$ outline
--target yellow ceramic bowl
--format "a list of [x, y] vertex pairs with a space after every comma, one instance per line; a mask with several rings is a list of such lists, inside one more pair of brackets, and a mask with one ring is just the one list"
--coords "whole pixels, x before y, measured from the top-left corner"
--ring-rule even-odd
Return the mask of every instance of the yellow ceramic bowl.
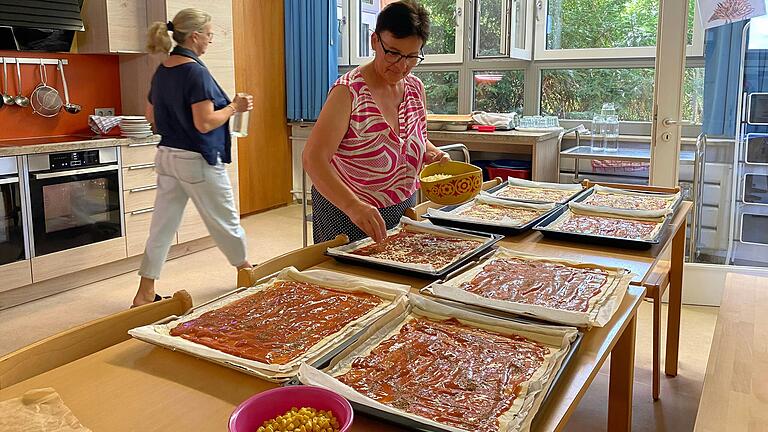
[[[456, 205], [471, 200], [480, 192], [482, 184], [482, 172], [480, 168], [463, 162], [451, 161], [442, 164], [433, 163], [425, 167], [420, 174], [421, 190], [430, 201], [443, 205]], [[437, 175], [449, 175], [450, 177], [439, 179], [429, 179], [429, 177]]]

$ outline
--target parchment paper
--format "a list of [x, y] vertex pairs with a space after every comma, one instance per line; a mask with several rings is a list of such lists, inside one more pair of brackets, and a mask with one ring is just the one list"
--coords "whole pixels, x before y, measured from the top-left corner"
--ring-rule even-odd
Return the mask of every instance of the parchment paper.
[[[459, 302], [515, 314], [525, 315], [548, 321], [581, 327], [586, 326], [602, 327], [609, 321], [619, 306], [634, 275], [626, 269], [610, 267], [555, 258], [537, 256], [500, 247], [490, 258], [461, 274], [447, 281], [434, 283], [422, 289], [423, 293]], [[608, 274], [608, 280], [602, 288], [600, 293], [590, 299], [587, 311], [582, 312], [557, 309], [544, 306], [488, 298], [465, 290], [459, 287], [464, 283], [471, 281], [476, 275], [482, 271], [484, 266], [496, 259], [519, 257], [532, 260], [552, 262], [578, 268], [595, 268], [605, 270]]]
[[499, 418], [500, 427], [498, 431], [528, 431], [531, 422], [556, 374], [559, 369], [571, 343], [577, 335], [577, 330], [571, 327], [528, 324], [494, 318], [438, 303], [415, 294], [409, 294], [409, 304], [400, 315], [388, 322], [381, 321], [377, 323], [375, 331], [370, 337], [363, 338], [334, 359], [326, 372], [320, 371], [306, 364], [300, 366], [299, 377], [302, 383], [322, 386], [330, 389], [353, 401], [387, 412], [453, 431], [463, 432], [464, 429], [449, 426], [385, 405], [363, 395], [335, 378], [349, 370], [351, 363], [356, 358], [366, 356], [383, 341], [399, 332], [403, 325], [410, 320], [422, 317], [437, 320], [456, 318], [463, 324], [507, 335], [517, 334], [547, 346], [550, 351], [541, 367], [535, 372], [530, 380], [520, 386], [518, 396], [510, 409]]
[[[172, 321], [139, 327], [129, 331], [130, 335], [141, 340], [222, 364], [270, 380], [285, 380], [295, 375], [301, 362], [313, 362], [332, 350], [339, 344], [379, 318], [398, 304], [406, 301], [405, 294], [410, 290], [409, 286], [370, 279], [323, 270], [309, 270], [300, 272], [292, 266], [283, 270], [273, 279], [265, 283], [225, 297]], [[184, 322], [197, 318], [206, 312], [220, 308], [235, 301], [266, 289], [278, 281], [294, 281], [311, 283], [348, 292], [364, 292], [381, 297], [384, 301], [365, 315], [351, 322], [340, 331], [321, 340], [302, 355], [284, 364], [269, 364], [239, 357], [170, 334], [171, 329]]]
[[[522, 226], [546, 212], [553, 209], [557, 204], [553, 203], [541, 204], [513, 201], [497, 198], [491, 195], [479, 195], [472, 201], [454, 209], [448, 212], [438, 209], [428, 209], [426, 214], [442, 219], [451, 220], [459, 222], [469, 222], [502, 227], [507, 227], [514, 228]], [[496, 205], [511, 208], [522, 208], [535, 210], [539, 213], [530, 219], [522, 222], [506, 217], [498, 221], [476, 218], [460, 215], [461, 212], [472, 207], [473, 203]]]
[[72, 412], [64, 403], [59, 394], [52, 388], [41, 388], [27, 391], [20, 397], [0, 402], [0, 431], [49, 432], [90, 432], [90, 430], [81, 424]]
[[352, 252], [370, 245], [375, 242], [370, 238], [366, 238], [344, 245], [327, 249], [328, 254], [332, 256], [345, 256], [352, 258], [404, 269], [422, 271], [433, 272], [440, 271], [465, 257], [474, 253], [482, 245], [493, 240], [488, 238], [464, 233], [447, 228], [434, 225], [427, 221], [422, 222], [418, 222], [406, 217], [402, 217], [399, 225], [387, 232], [388, 236], [394, 235], [398, 233], [403, 229], [415, 232], [421, 232], [439, 235], [447, 237], [478, 241], [478, 247], [461, 255], [451, 262], [442, 267], [437, 269], [431, 264], [409, 264], [367, 256], [357, 255], [353, 254]]

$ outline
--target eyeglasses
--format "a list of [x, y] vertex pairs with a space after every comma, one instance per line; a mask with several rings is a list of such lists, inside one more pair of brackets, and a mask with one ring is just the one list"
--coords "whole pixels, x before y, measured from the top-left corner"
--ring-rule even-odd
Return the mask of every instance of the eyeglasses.
[[384, 52], [384, 58], [387, 62], [391, 64], [395, 64], [399, 62], [404, 59], [407, 66], [414, 67], [420, 64], [424, 60], [423, 49], [421, 50], [419, 55], [405, 55], [400, 53], [396, 51], [390, 50], [384, 45], [380, 35], [376, 33], [381, 46]]

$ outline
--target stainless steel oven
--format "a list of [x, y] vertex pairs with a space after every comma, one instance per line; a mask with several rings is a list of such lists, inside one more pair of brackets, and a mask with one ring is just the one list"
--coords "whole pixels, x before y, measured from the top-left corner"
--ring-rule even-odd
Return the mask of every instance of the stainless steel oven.
[[15, 157], [0, 157], [0, 266], [30, 258], [26, 246], [23, 197], [19, 172], [19, 159]]
[[33, 257], [40, 256], [124, 236], [117, 147], [99, 149], [34, 155], [27, 156], [29, 180], [28, 184], [31, 249]]

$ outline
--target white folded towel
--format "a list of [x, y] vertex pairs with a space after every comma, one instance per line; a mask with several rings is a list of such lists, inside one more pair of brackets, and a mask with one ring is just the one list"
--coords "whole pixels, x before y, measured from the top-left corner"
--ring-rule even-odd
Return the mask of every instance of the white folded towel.
[[517, 113], [489, 113], [480, 111], [478, 112], [472, 112], [472, 118], [476, 123], [484, 125], [492, 125], [498, 128], [511, 129], [516, 126], [516, 121]]

